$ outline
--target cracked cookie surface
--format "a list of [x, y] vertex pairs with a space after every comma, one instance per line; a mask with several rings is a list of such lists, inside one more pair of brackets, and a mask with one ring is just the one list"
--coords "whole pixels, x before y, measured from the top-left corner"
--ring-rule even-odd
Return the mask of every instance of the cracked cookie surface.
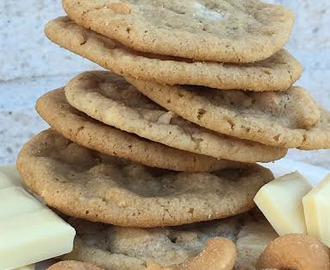
[[268, 146], [255, 142], [248, 141], [235, 138], [213, 132], [189, 122], [169, 111], [161, 107], [142, 94], [122, 78], [109, 72], [96, 71], [92, 72], [85, 72], [72, 79], [65, 88], [66, 97], [69, 103], [75, 108], [104, 123], [115, 127], [130, 133], [134, 133], [141, 137], [164, 144], [168, 146], [195, 153], [202, 154], [216, 158], [252, 163], [260, 161], [271, 161], [283, 157], [286, 153], [286, 149]]
[[113, 0], [62, 0], [63, 6], [69, 17], [84, 27], [116, 40], [136, 50], [164, 55], [171, 55], [199, 60], [225, 62], [253, 62], [267, 58], [281, 49], [290, 36], [294, 20], [294, 12], [282, 6], [263, 3], [257, 0], [229, 0], [225, 1], [209, 0], [187, 0], [183, 1], [167, 0], [127, 0], [123, 1]]
[[140, 81], [127, 78], [128, 82], [135, 86], [138, 90], [158, 104], [188, 120], [196, 124], [217, 132], [242, 139], [250, 140], [273, 146], [287, 148], [300, 148], [308, 146], [312, 149], [325, 148], [330, 147], [329, 141], [326, 137], [330, 135], [329, 130], [329, 124], [326, 124], [327, 113], [324, 110], [320, 109], [307, 90], [300, 87], [291, 87], [289, 90], [263, 93], [236, 90], [224, 91], [218, 91], [210, 88], [200, 87], [168, 86], [144, 81]]
[[72, 107], [66, 100], [63, 88], [48, 93], [39, 98], [36, 105], [36, 109], [43, 119], [62, 135], [70, 140], [75, 142], [88, 148], [96, 150], [102, 153], [125, 158], [138, 162], [148, 166], [162, 168], [177, 171], [198, 172], [209, 171], [213, 171], [225, 168], [243, 167], [242, 163], [225, 160], [218, 160], [214, 158], [189, 152], [183, 151], [150, 141], [99, 122]]
[[25, 145], [18, 156], [17, 166], [22, 178], [28, 187], [43, 198], [48, 205], [57, 209], [61, 212], [71, 216], [79, 217], [84, 219], [123, 226], [149, 227], [170, 226], [228, 217], [247, 211], [255, 206], [253, 199], [258, 190], [265, 184], [273, 179], [273, 175], [269, 170], [258, 165], [250, 165], [243, 169], [227, 169], [209, 173], [182, 173], [149, 167], [119, 158], [101, 154], [97, 152], [80, 146], [63, 137], [53, 130], [47, 130], [36, 136]]
[[256, 91], [271, 91], [288, 89], [300, 76], [302, 72], [302, 68], [298, 61], [289, 53], [283, 49], [268, 59], [259, 62], [238, 65], [234, 64], [196, 61], [137, 52], [130, 49], [113, 40], [112, 40], [76, 24], [66, 17], [60, 17], [48, 23], [46, 27], [45, 32], [49, 39], [57, 44], [102, 66], [107, 69], [111, 70], [117, 74], [130, 77], [141, 80], [156, 82], [162, 84], [177, 85], [175, 84], [201, 85], [219, 89], [238, 89]]

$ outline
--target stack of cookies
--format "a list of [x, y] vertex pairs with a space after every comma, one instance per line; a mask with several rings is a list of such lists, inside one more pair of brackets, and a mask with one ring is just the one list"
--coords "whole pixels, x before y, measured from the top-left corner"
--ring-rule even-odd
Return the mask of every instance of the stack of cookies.
[[272, 228], [254, 208], [253, 197], [262, 186], [273, 179], [273, 173], [255, 163], [274, 161], [284, 156], [288, 148], [311, 149], [330, 148], [330, 114], [319, 107], [306, 90], [292, 85], [301, 76], [302, 68], [297, 60], [283, 48], [290, 35], [294, 20], [294, 14], [284, 7], [262, 3], [256, 0], [205, 1], [115, 0], [62, 0], [67, 16], [53, 20], [46, 26], [46, 34], [50, 40], [71, 51], [95, 62], [110, 71], [92, 71], [83, 73], [74, 78], [64, 87], [47, 93], [37, 101], [36, 110], [52, 128], [36, 136], [24, 146], [18, 157], [18, 168], [27, 186], [42, 197], [48, 205], [67, 215], [78, 233], [73, 252], [63, 258], [94, 263], [108, 270], [115, 269], [254, 269], [254, 264], [267, 243], [277, 237]]

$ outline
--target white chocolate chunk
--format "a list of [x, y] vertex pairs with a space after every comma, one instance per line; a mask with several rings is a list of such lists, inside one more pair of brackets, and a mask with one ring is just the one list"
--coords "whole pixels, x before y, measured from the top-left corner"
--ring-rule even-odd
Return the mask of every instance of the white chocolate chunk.
[[303, 205], [305, 216], [305, 220], [308, 234], [315, 237], [321, 241], [325, 244], [330, 247], [330, 174], [322, 180], [318, 186], [317, 186], [311, 191], [303, 198]]
[[0, 220], [2, 221], [8, 218], [17, 216], [23, 214], [28, 213], [32, 213], [44, 209], [44, 206], [31, 195], [21, 187], [17, 187], [13, 186], [8, 188], [0, 189], [0, 196], [1, 200], [0, 205]]
[[0, 270], [9, 270], [24, 267], [19, 270], [30, 270], [35, 268], [29, 265], [37, 262], [62, 255], [72, 251], [75, 230], [44, 205], [26, 191], [20, 184], [21, 182], [13, 168], [6, 171], [7, 174], [0, 172]]
[[0, 233], [0, 269], [13, 269], [22, 266], [51, 258], [65, 254], [73, 250], [73, 239], [75, 235], [75, 230], [67, 224], [51, 211], [45, 208], [45, 209], [33, 213], [29, 213], [9, 218], [1, 221], [0, 224], [0, 232], [6, 232], [4, 233]]
[[259, 190], [254, 199], [255, 202], [276, 231], [281, 236], [290, 233], [306, 233], [306, 229], [303, 208], [302, 199], [312, 188], [306, 179], [302, 175], [297, 172], [285, 175], [274, 180], [265, 185]]
[[196, 15], [200, 16], [202, 18], [207, 19], [212, 21], [216, 21], [225, 19], [227, 16], [218, 12], [208, 9], [205, 6], [198, 2], [196, 2], [195, 1], [194, 6], [197, 12], [196, 11]]

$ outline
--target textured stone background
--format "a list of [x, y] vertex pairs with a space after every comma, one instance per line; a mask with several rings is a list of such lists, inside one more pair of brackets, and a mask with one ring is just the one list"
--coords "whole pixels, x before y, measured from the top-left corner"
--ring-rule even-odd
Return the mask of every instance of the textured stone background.
[[[43, 29], [46, 22], [55, 17], [63, 14], [59, 0], [20, 0], [8, 1], [0, 0], [0, 134], [0, 164], [14, 163], [18, 150], [25, 141], [39, 131], [47, 127], [35, 113], [33, 107], [38, 96], [47, 91], [64, 85], [66, 81], [83, 70], [99, 68], [97, 66], [77, 56], [65, 51], [50, 43], [43, 35]], [[296, 23], [292, 37], [286, 47], [303, 63], [305, 70], [299, 84], [308, 88], [321, 105], [330, 109], [330, 86], [327, 81], [330, 76], [330, 0], [299, 0], [293, 1], [287, 0], [267, 1], [274, 2], [288, 6], [296, 11]], [[330, 150], [305, 152], [301, 151], [290, 151], [289, 156], [296, 160], [300, 160], [330, 168]]]

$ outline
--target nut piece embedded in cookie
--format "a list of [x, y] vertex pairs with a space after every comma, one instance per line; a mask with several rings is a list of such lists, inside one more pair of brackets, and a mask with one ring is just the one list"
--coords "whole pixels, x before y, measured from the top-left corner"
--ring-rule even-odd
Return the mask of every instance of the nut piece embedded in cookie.
[[106, 4], [107, 9], [108, 9], [114, 12], [114, 13], [121, 14], [129, 14], [131, 13], [133, 9], [133, 5], [130, 4], [125, 2], [110, 2]]

